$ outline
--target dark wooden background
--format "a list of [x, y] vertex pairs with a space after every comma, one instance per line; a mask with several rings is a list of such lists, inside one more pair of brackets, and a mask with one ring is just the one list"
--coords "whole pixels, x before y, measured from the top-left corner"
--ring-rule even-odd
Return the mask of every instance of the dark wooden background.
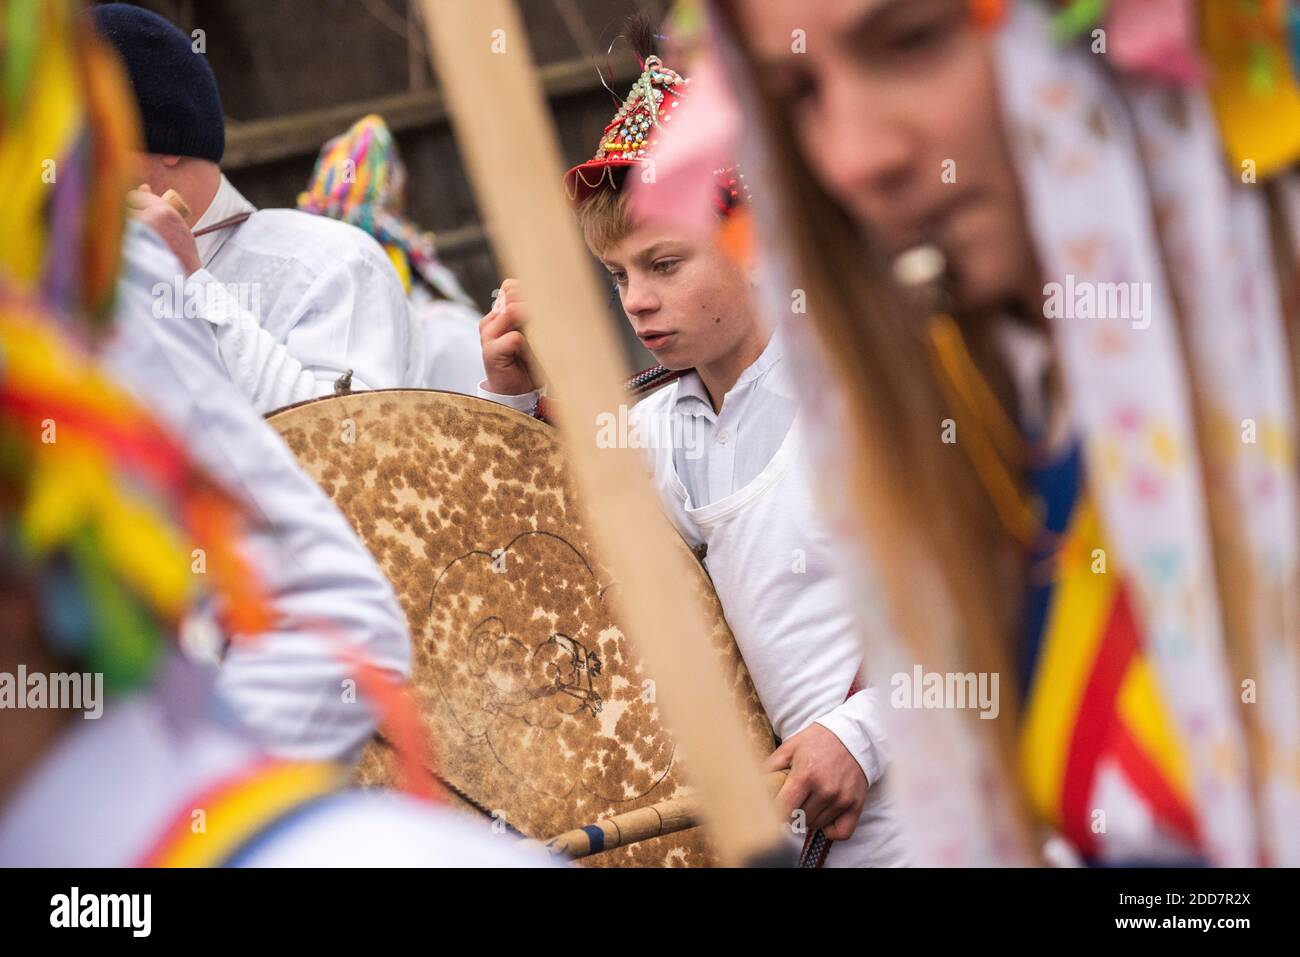
[[[143, 0], [140, 4], [168, 18], [186, 32], [203, 29], [207, 56], [217, 78], [227, 120], [227, 146], [222, 168], [244, 195], [259, 207], [292, 207], [308, 179], [321, 144], [369, 112], [379, 113], [389, 123], [408, 171], [408, 216], [435, 235], [440, 255], [483, 309], [502, 277], [481, 222], [430, 65], [415, 0]], [[602, 86], [597, 67], [614, 70], [612, 86], [621, 99], [637, 76], [636, 63], [621, 35], [627, 16], [639, 10], [661, 17], [669, 0], [516, 0], [524, 19], [530, 45], [558, 129], [565, 158], [571, 164], [588, 158], [619, 102]], [[644, 368], [653, 362], [632, 335], [611, 293], [610, 316], [623, 334], [630, 368]], [[520, 143], [520, 164], [528, 162], [528, 144]], [[608, 278], [592, 260], [606, 289]], [[498, 106], [485, 98], [482, 109]]]

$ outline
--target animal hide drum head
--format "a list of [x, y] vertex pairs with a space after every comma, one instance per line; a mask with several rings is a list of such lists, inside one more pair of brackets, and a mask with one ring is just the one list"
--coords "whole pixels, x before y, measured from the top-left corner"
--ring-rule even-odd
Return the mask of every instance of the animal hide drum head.
[[[613, 619], [607, 603], [618, 588], [593, 554], [556, 430], [540, 421], [486, 400], [451, 393], [417, 390], [382, 390], [321, 398], [289, 407], [269, 416], [303, 466], [339, 507], [388, 576], [408, 618], [414, 647], [413, 689], [435, 745], [437, 773], [458, 795], [454, 803], [529, 837], [544, 839], [603, 817], [685, 794], [681, 763], [655, 704], [654, 685]], [[758, 754], [771, 753], [773, 735], [706, 575], [683, 542], [681, 568], [645, 570], [647, 575], [689, 574], [713, 614], [713, 644]], [[623, 847], [588, 859], [594, 865], [705, 866], [716, 860], [700, 828]], [[392, 784], [392, 755], [377, 741], [361, 760], [360, 776], [364, 784]]]

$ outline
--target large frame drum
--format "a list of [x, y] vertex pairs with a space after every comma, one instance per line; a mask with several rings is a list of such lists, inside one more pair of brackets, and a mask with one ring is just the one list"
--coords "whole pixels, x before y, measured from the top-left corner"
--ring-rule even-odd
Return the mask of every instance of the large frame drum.
[[[414, 646], [414, 689], [434, 742], [437, 772], [463, 807], [531, 838], [547, 838], [588, 822], [686, 794], [680, 757], [657, 712], [654, 684], [612, 618], [608, 603], [618, 589], [593, 556], [556, 432], [544, 423], [486, 400], [450, 393], [416, 390], [384, 390], [321, 398], [289, 407], [269, 415], [303, 466], [338, 505], [389, 578], [408, 618]], [[713, 613], [713, 644], [758, 755], [772, 751], [773, 736], [706, 574], [684, 545], [681, 567], [643, 570], [649, 576], [689, 573]], [[700, 828], [626, 846], [586, 860], [597, 865], [709, 865], [715, 861]], [[383, 744], [370, 747], [360, 766], [363, 784], [392, 784], [392, 755]]]

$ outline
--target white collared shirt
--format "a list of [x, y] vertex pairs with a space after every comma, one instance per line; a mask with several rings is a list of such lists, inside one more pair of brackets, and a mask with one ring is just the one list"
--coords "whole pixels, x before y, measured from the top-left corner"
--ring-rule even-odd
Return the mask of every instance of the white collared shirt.
[[799, 406], [787, 372], [780, 332], [774, 334], [756, 361], [745, 369], [723, 399], [719, 412], [715, 413], [707, 390], [698, 374], [692, 371], [678, 381], [672, 413], [682, 424], [680, 447], [674, 449], [673, 464], [693, 506], [704, 506], [723, 499], [752, 482], [770, 462], [786, 438]]
[[413, 361], [406, 387], [452, 391], [474, 396], [485, 373], [479, 331], [480, 313], [465, 299], [434, 298], [421, 282], [413, 282], [408, 299], [412, 315], [412, 357], [420, 360], [418, 364]]
[[246, 211], [252, 214], [243, 222], [195, 238], [202, 266], [185, 281], [186, 294], [202, 304], [200, 310], [215, 329], [221, 356], [230, 376], [261, 413], [333, 392], [336, 380], [351, 370], [353, 390], [399, 387], [406, 384], [411, 348], [411, 320], [400, 279], [384, 251], [372, 237], [351, 225], [290, 209], [256, 210], [223, 175], [216, 196], [195, 224], [196, 233]]
[[[668, 517], [689, 545], [706, 547], [704, 562], [765, 710], [778, 736], [788, 738], [816, 722], [832, 732], [855, 758], [871, 786], [857, 831], [850, 840], [833, 846], [827, 866], [874, 866], [899, 864], [904, 858], [892, 804], [879, 783], [887, 765], [887, 744], [879, 695], [861, 676], [863, 655], [854, 600], [836, 569], [836, 554], [814, 506], [814, 478], [801, 445], [797, 403], [785, 360], [783, 336], [778, 329], [758, 359], [742, 373], [715, 415], [699, 376], [691, 372], [638, 403], [630, 414], [643, 448], [648, 446], [657, 490]], [[521, 411], [532, 411], [540, 393], [500, 397], [480, 385], [479, 394]], [[856, 678], [861, 691], [845, 699]]]
[[[199, 233], [208, 228], [240, 214], [256, 212], [256, 207], [244, 197], [223, 174], [217, 191], [208, 207], [195, 223], [192, 231]], [[199, 259], [205, 268], [231, 234], [232, 230], [222, 229], [194, 237]]]

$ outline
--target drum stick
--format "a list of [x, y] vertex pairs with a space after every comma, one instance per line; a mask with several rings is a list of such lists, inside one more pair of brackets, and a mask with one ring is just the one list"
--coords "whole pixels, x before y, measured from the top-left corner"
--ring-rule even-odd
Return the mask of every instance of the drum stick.
[[593, 426], [628, 402], [619, 386], [624, 360], [571, 210], [564, 204], [559, 146], [516, 5], [507, 0], [421, 1], [431, 52], [449, 109], [452, 125], [499, 261], [529, 292], [532, 351], [564, 394], [564, 413], [556, 418], [596, 554], [615, 580], [614, 618], [641, 655], [654, 682], [661, 715], [685, 754], [703, 819], [723, 861], [731, 865], [795, 862], [762, 781], [757, 761], [712, 648], [705, 607], [691, 586], [685, 563], [692, 560], [680, 551], [647, 474], [638, 448], [601, 448]]
[[[547, 840], [527, 840], [522, 843], [527, 846], [543, 848], [554, 856], [577, 859], [612, 850], [616, 848], [693, 828], [700, 824], [699, 802], [696, 795], [689, 794], [598, 820], [591, 824], [568, 831]], [[789, 775], [787, 769], [765, 775], [765, 781], [774, 796]]]

